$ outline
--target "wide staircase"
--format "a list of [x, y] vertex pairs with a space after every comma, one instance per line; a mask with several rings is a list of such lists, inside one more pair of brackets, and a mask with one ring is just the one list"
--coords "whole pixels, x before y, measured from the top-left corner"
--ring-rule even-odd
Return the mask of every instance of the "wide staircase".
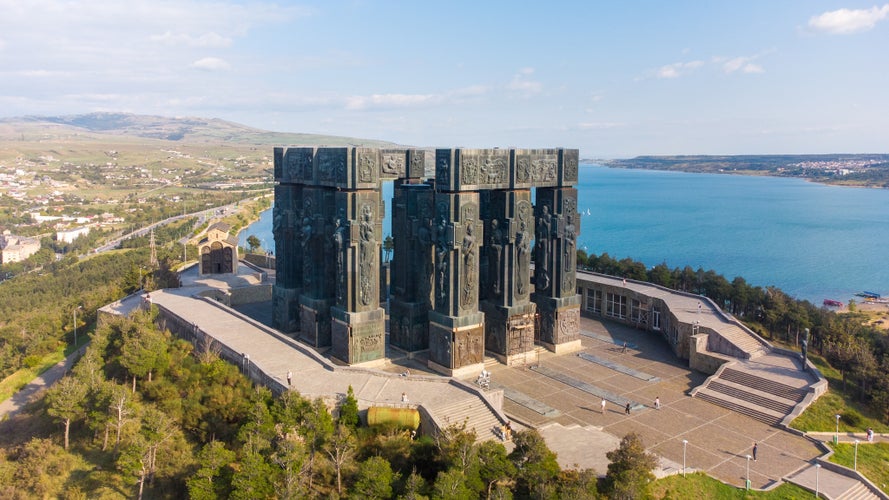
[[777, 425], [803, 400], [808, 391], [805, 387], [799, 388], [736, 368], [725, 367], [716, 378], [711, 378], [707, 384], [695, 390], [693, 396], [772, 425]]
[[485, 402], [477, 398], [468, 398], [429, 410], [433, 417], [442, 428], [452, 425], [460, 425], [466, 421], [466, 431], [474, 430], [477, 437], [477, 443], [491, 439], [499, 438], [498, 432], [503, 423]]
[[857, 482], [854, 486], [841, 495], [837, 497], [837, 500], [879, 500], [879, 497], [870, 490], [868, 488], [864, 483]]
[[717, 334], [741, 351], [747, 354], [748, 359], [754, 359], [768, 352], [768, 347], [758, 340], [754, 334], [732, 323], [728, 322], [720, 325]]

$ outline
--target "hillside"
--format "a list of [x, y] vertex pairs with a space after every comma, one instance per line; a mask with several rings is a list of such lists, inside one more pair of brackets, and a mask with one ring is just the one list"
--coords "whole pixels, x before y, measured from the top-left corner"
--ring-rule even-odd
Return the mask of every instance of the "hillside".
[[383, 141], [346, 137], [298, 133], [290, 133], [266, 131], [219, 119], [210, 119], [191, 117], [168, 117], [119, 113], [92, 113], [79, 115], [57, 116], [29, 116], [0, 119], [0, 142], [39, 142], [43, 143], [55, 141], [97, 142], [114, 142], [121, 138], [159, 140], [180, 143], [230, 143], [256, 145], [323, 145], [336, 146], [353, 145], [379, 147], [395, 147], [394, 143]]

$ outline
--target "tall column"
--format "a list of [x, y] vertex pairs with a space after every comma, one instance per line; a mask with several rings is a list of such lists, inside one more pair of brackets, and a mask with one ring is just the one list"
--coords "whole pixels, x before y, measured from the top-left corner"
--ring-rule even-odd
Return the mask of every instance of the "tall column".
[[484, 239], [483, 228], [479, 211], [479, 196], [473, 185], [460, 183], [466, 178], [460, 175], [460, 150], [440, 150], [436, 150], [436, 166], [435, 219], [433, 225], [433, 235], [435, 259], [434, 310], [429, 312], [429, 341], [430, 347], [429, 366], [437, 371], [456, 376], [478, 371], [482, 368], [484, 357], [484, 315], [478, 311], [479, 265], [479, 248]]
[[510, 365], [535, 361], [528, 355], [535, 350], [534, 336], [536, 304], [530, 301], [530, 243], [534, 233], [534, 220], [529, 189], [519, 190], [496, 190], [487, 192], [484, 197], [485, 231], [484, 260], [486, 264], [484, 295], [479, 307], [485, 313], [485, 346], [487, 351], [503, 363]]
[[324, 258], [335, 268], [330, 281], [335, 290], [332, 308], [332, 357], [349, 364], [356, 364], [374, 361], [385, 357], [385, 311], [380, 305], [379, 283], [384, 207], [381, 199], [380, 184], [381, 155], [378, 149], [352, 148], [337, 154], [337, 166], [341, 159], [345, 164], [345, 169], [334, 176], [333, 182], [337, 188], [334, 212], [336, 216], [332, 230], [326, 234], [333, 248]]
[[273, 289], [273, 311], [274, 327], [285, 333], [297, 332], [300, 327], [300, 310], [299, 299], [302, 289], [302, 253], [298, 251], [299, 242], [298, 238], [301, 221], [303, 176], [307, 170], [311, 175], [311, 165], [314, 152], [312, 148], [290, 148], [285, 152], [283, 148], [274, 148], [275, 204], [273, 210], [273, 234], [275, 242], [276, 264], [276, 280]]
[[579, 229], [577, 210], [577, 189], [568, 187], [538, 188], [536, 195], [536, 217], [535, 292], [532, 299], [537, 304], [539, 315], [539, 342], [554, 352], [569, 352], [580, 348], [579, 328], [580, 312], [580, 301], [576, 291], [576, 242]]
[[392, 214], [392, 229], [395, 242], [395, 251], [391, 263], [390, 342], [393, 346], [411, 352], [429, 349], [428, 324], [428, 312], [432, 308], [434, 264], [432, 225], [434, 209], [432, 184], [416, 184], [396, 182]]
[[318, 349], [331, 347], [331, 321], [330, 308], [334, 301], [336, 276], [335, 261], [329, 257], [333, 252], [333, 241], [331, 237], [335, 226], [335, 218], [330, 215], [335, 213], [334, 190], [324, 186], [306, 186], [303, 190], [303, 206], [299, 240], [302, 262], [303, 285], [300, 297], [300, 319], [301, 323], [299, 339]]

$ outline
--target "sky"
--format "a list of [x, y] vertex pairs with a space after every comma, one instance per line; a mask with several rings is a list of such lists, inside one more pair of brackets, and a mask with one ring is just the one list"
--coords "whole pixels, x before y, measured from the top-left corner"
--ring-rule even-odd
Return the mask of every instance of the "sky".
[[315, 1], [299, 2], [159, 0], [0, 0], [0, 117], [69, 115], [101, 111], [184, 117], [219, 118], [270, 131], [326, 134], [384, 140], [419, 147], [578, 147], [584, 159], [677, 154], [889, 153], [889, 2], [800, 0], [607, 2], [601, 1]]

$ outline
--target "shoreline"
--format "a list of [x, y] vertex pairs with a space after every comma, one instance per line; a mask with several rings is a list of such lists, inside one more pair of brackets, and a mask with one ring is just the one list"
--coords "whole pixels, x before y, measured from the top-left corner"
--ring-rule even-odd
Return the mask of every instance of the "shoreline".
[[776, 175], [768, 171], [761, 173], [754, 171], [710, 171], [692, 170], [680, 168], [660, 168], [660, 169], [614, 165], [610, 165], [593, 160], [580, 160], [580, 167], [587, 166], [628, 170], [638, 170], [672, 172], [717, 175], [731, 175], [751, 177], [768, 177], [790, 179], [799, 179], [804, 181], [832, 187], [839, 187], [873, 189], [889, 190], [889, 187], [877, 185], [859, 184], [850, 184], [839, 182], [827, 182], [813, 177], [797, 176]]

